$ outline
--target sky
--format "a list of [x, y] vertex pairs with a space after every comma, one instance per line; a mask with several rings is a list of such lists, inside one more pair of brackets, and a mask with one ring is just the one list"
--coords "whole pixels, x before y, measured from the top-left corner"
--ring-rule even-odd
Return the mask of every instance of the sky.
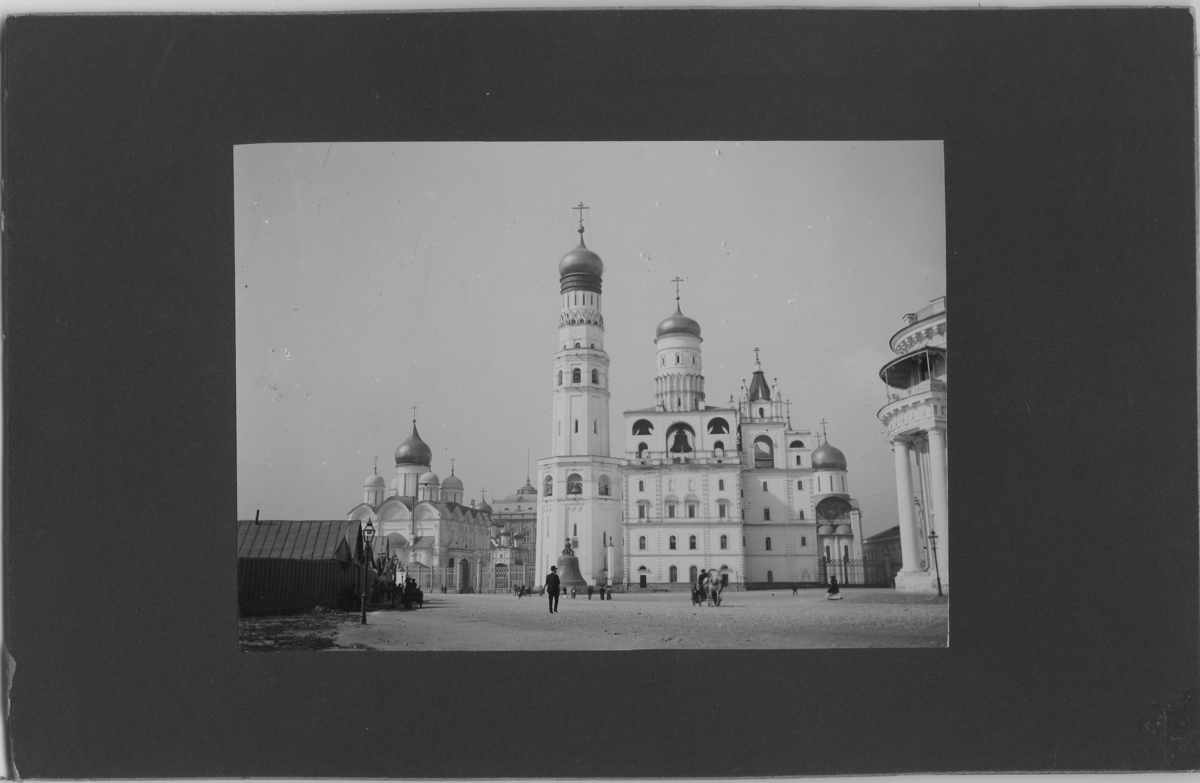
[[887, 401], [877, 370], [892, 357], [887, 341], [909, 314], [945, 293], [945, 215], [942, 142], [722, 142], [260, 144], [235, 147], [238, 519], [339, 519], [362, 499], [362, 483], [375, 469], [390, 482], [396, 448], [410, 433], [414, 405], [420, 434], [433, 451], [433, 471], [445, 479], [453, 463], [470, 499], [499, 498], [517, 491], [551, 447], [551, 406], [559, 308], [558, 260], [578, 244], [576, 204], [585, 203], [585, 242], [604, 260], [603, 304], [610, 369], [610, 442], [620, 449], [624, 411], [654, 405], [655, 326], [673, 312], [677, 275], [683, 312], [701, 323], [707, 403], [723, 407], [753, 372], [756, 346], [767, 378], [790, 400], [793, 425], [817, 429], [825, 418], [829, 441], [847, 454], [851, 495], [860, 500], [866, 536], [897, 524], [893, 457], [876, 411]]

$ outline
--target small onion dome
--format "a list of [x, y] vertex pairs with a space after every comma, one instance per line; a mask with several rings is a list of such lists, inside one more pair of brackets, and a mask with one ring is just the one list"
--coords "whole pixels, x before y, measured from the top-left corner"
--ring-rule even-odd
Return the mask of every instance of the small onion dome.
[[436, 474], [430, 471], [423, 474], [418, 478], [418, 483], [422, 485], [429, 484], [438, 484], [440, 480]]
[[492, 507], [482, 498], [480, 502], [475, 508], [479, 511], [490, 514], [492, 511]]
[[826, 536], [827, 535], [834, 535], [834, 528], [830, 525], [826, 524], [824, 525], [820, 525], [817, 530], [818, 535]]
[[440, 484], [442, 489], [455, 489], [459, 490], [463, 489], [463, 484], [461, 480], [453, 474]]
[[431, 465], [432, 457], [431, 448], [420, 438], [414, 423], [411, 435], [397, 449], [395, 453], [395, 464]]
[[852, 531], [850, 526], [846, 524], [842, 524], [837, 526], [834, 534], [841, 536], [852, 536]]
[[682, 314], [678, 304], [674, 314], [660, 322], [656, 331], [656, 339], [671, 334], [689, 334], [698, 338], [701, 336], [701, 328], [697, 321]]
[[364, 487], [385, 487], [386, 483], [382, 476], [374, 473], [368, 476], [364, 482]]
[[812, 452], [811, 458], [813, 470], [847, 470], [847, 463], [844, 454], [838, 449], [825, 442]]
[[584, 274], [598, 277], [603, 274], [603, 263], [600, 257], [585, 246], [581, 234], [580, 243], [577, 247], [563, 256], [558, 265], [560, 279], [575, 274]]

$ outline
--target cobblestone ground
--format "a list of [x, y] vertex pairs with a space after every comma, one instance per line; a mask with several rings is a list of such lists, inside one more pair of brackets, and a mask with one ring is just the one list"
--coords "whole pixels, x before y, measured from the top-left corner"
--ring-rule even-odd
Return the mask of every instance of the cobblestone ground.
[[886, 647], [944, 647], [948, 645], [948, 598], [905, 594], [883, 589], [847, 589], [843, 601], [827, 601], [822, 590], [803, 590], [796, 597], [787, 589], [779, 591], [727, 592], [721, 607], [693, 606], [687, 593], [615, 594], [612, 601], [563, 597], [557, 614], [549, 614], [546, 597], [517, 598], [509, 594], [426, 594], [424, 607], [410, 611], [388, 610], [369, 612], [367, 626], [344, 622], [335, 627], [334, 648], [393, 650], [620, 650], [643, 649], [760, 649]]

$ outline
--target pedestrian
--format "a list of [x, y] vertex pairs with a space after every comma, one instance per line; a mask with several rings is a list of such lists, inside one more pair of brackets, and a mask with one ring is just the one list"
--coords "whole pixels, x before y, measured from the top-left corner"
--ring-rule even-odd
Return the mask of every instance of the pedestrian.
[[798, 595], [798, 585], [795, 583], [793, 583], [792, 588], [792, 595]]
[[572, 599], [576, 598], [576, 591], [575, 587], [571, 587], [571, 597]]
[[[594, 586], [589, 584], [587, 590], [588, 600], [591, 600], [593, 595], [594, 590]], [[603, 588], [600, 589], [603, 590]]]
[[605, 595], [605, 600], [612, 600], [612, 592], [611, 588], [606, 588]]
[[560, 579], [556, 572], [558, 567], [551, 565], [550, 572], [546, 577], [545, 588], [548, 594], [549, 610], [552, 613], [556, 613], [558, 609], [560, 586]]
[[827, 600], [842, 600], [836, 577], [831, 575], [830, 580], [830, 585], [827, 591], [827, 595], [826, 596]]

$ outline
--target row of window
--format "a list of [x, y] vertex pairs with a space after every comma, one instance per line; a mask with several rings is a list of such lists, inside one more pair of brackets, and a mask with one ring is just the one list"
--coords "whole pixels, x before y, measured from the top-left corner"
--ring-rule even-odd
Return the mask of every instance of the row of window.
[[[676, 353], [675, 356], [675, 364], [677, 365], [681, 364], [681, 354]], [[666, 358], [664, 355], [661, 359], [660, 366], [666, 366]], [[694, 355], [690, 358], [692, 358], [692, 364], [695, 365], [696, 363], [696, 356]]]
[[[725, 491], [725, 479], [718, 479], [718, 491]], [[645, 484], [644, 480], [638, 480], [638, 492], [645, 492]], [[762, 485], [762, 491], [766, 492], [769, 491], [768, 482], [763, 480]], [[674, 491], [674, 485], [673, 480], [668, 480], [668, 491]], [[803, 491], [803, 481], [797, 481], [797, 490]], [[689, 489], [694, 489], [693, 485], [689, 480]], [[843, 490], [844, 488], [844, 476], [843, 478]]]
[[[574, 473], [567, 477], [567, 495], [581, 495], [583, 491], [583, 481], [580, 474]], [[611, 478], [606, 475], [600, 475], [598, 482], [598, 496], [611, 496]], [[546, 476], [543, 483], [543, 497], [553, 497], [553, 476]]]
[[[697, 550], [697, 536], [691, 535], [688, 540], [688, 550]], [[719, 549], [723, 550], [728, 549], [728, 535], [721, 535], [719, 541]], [[647, 550], [647, 538], [644, 536], [639, 536], [638, 545], [639, 550]], [[672, 535], [668, 541], [668, 548], [671, 550], [677, 550], [677, 537]], [[764, 542], [766, 551], [772, 551], [772, 541], [771, 537], [766, 537]], [[807, 541], [806, 536], [801, 536], [801, 547], [807, 546]], [[743, 548], [745, 545], [745, 536], [742, 539]], [[828, 547], [826, 547], [826, 553], [828, 557]]]
[[[582, 383], [582, 376], [580, 367], [572, 370], [572, 384], [578, 384]], [[591, 369], [591, 383], [595, 385], [599, 385], [599, 375], [597, 369]], [[557, 376], [557, 386], [563, 386], [563, 371], [559, 370]]]

